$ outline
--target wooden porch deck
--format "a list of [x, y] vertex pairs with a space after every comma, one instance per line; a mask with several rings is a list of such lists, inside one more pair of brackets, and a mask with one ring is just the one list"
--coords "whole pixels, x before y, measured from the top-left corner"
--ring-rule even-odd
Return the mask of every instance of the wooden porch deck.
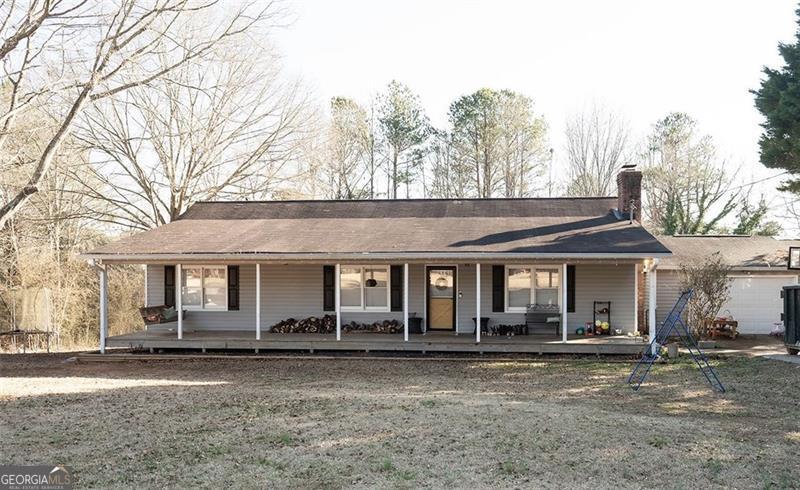
[[183, 339], [179, 340], [175, 332], [155, 331], [140, 331], [127, 334], [112, 336], [107, 339], [107, 347], [138, 349], [227, 350], [343, 351], [434, 352], [511, 353], [548, 354], [627, 355], [640, 355], [647, 344], [640, 339], [624, 336], [596, 337], [570, 337], [566, 343], [553, 336], [536, 335], [507, 337], [493, 336], [482, 336], [480, 344], [476, 342], [473, 334], [432, 333], [409, 335], [409, 342], [404, 342], [402, 334], [355, 333], [343, 334], [341, 340], [337, 342], [334, 334], [282, 334], [263, 332], [261, 340], [256, 340], [253, 331], [204, 331], [184, 332]]

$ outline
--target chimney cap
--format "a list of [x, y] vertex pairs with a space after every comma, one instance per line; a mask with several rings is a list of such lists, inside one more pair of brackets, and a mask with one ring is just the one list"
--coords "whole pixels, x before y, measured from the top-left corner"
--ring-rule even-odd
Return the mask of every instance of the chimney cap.
[[627, 170], [631, 170], [635, 168], [636, 168], [637, 164], [633, 163], [631, 164], [626, 164], [621, 166], [621, 168], [623, 171]]

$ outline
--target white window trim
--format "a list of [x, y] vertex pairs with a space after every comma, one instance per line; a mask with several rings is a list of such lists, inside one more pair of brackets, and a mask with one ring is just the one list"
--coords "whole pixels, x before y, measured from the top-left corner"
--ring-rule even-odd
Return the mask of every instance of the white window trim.
[[[558, 288], [559, 312], [563, 313], [564, 307], [561, 303], [562, 296], [563, 274], [562, 268], [558, 265], [534, 264], [506, 264], [504, 274], [504, 301], [505, 313], [525, 313], [528, 307], [509, 307], [509, 268], [527, 268], [531, 270], [530, 285], [530, 293], [529, 304], [534, 304], [536, 293], [535, 279], [537, 269], [556, 270], [559, 277]], [[540, 288], [549, 290], [555, 288]]]
[[[341, 268], [356, 268], [360, 269], [360, 306], [340, 306], [340, 311], [347, 312], [391, 312], [391, 269], [389, 265], [378, 264], [374, 265], [342, 264], [340, 267], [340, 276], [341, 274]], [[387, 275], [386, 296], [386, 306], [366, 306], [365, 279], [365, 268], [378, 269], [384, 269]], [[341, 278], [340, 281], [340, 289], [339, 293], [341, 296]]]
[[[201, 305], [186, 305], [183, 301], [181, 301], [183, 309], [189, 311], [228, 311], [228, 270], [227, 266], [223, 265], [204, 264], [198, 265], [190, 264], [181, 268], [182, 275], [187, 268], [201, 268]], [[205, 286], [204, 282], [205, 278], [204, 269], [208, 269], [214, 268], [218, 269], [220, 268], [224, 270], [225, 284], [224, 288], [225, 292], [225, 302], [224, 306], [210, 307], [205, 307]], [[182, 277], [181, 280], [181, 290], [179, 294], [183, 295], [183, 289], [187, 287]]]

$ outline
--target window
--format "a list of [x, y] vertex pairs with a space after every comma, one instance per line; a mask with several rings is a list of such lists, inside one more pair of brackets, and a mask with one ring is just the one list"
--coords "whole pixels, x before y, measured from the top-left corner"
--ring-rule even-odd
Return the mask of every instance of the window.
[[560, 270], [556, 267], [514, 266], [506, 266], [506, 312], [524, 312], [528, 304], [551, 305], [560, 305]]
[[559, 274], [558, 269], [536, 269], [535, 299], [535, 303], [542, 305], [559, 305]]
[[520, 267], [508, 267], [508, 308], [526, 308], [531, 301], [531, 269]]
[[341, 266], [340, 273], [340, 299], [342, 309], [351, 311], [366, 310], [389, 311], [389, 266]]
[[187, 309], [227, 310], [227, 266], [184, 266], [181, 271], [181, 294], [182, 306]]
[[366, 308], [387, 308], [389, 305], [388, 298], [389, 300], [388, 290], [389, 274], [387, 267], [364, 267], [365, 304]]
[[361, 268], [347, 267], [342, 266], [340, 273], [340, 288], [341, 290], [340, 297], [341, 307], [362, 308], [361, 276]]

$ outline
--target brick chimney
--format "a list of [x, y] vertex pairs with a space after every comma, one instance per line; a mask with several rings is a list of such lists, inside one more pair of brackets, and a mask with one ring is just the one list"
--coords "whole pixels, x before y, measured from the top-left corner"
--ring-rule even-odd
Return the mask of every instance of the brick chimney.
[[[635, 166], [630, 165], [628, 166], [623, 166], [621, 172], [617, 175], [618, 195], [618, 211], [630, 220], [641, 222], [642, 205], [641, 190], [642, 172], [635, 170]], [[631, 215], [631, 206], [633, 206], [633, 215]]]

